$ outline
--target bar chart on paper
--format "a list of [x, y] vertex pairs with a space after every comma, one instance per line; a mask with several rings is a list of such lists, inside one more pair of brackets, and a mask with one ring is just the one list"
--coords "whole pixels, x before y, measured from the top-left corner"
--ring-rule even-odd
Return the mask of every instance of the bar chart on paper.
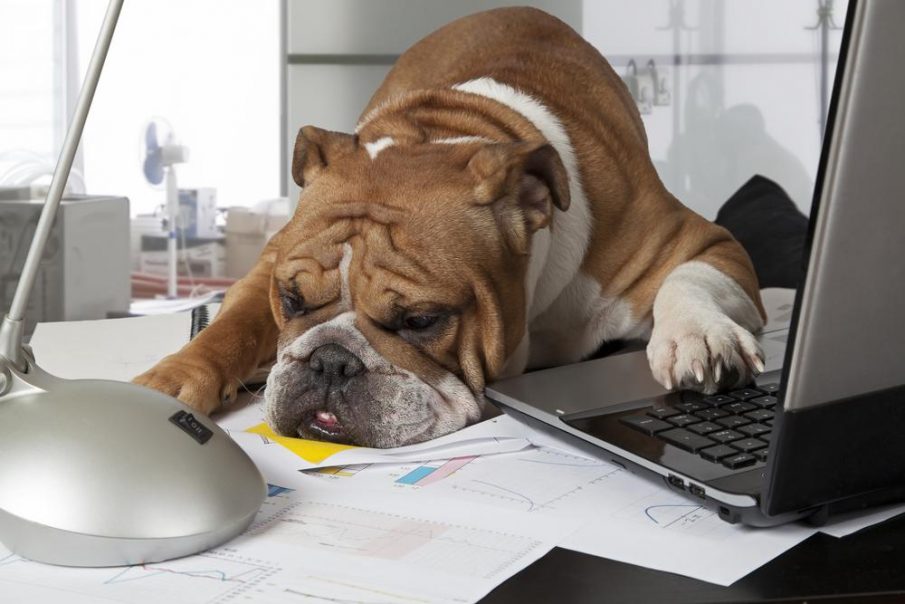
[[356, 475], [370, 466], [372, 464], [353, 464], [355, 465], [335, 466], [321, 468], [308, 472], [311, 473], [315, 473], [321, 476], [339, 478], [348, 478]]
[[394, 481], [398, 484], [418, 486], [426, 486], [439, 481], [449, 476], [476, 459], [476, 456], [470, 456], [432, 462], [421, 465], [409, 471]]
[[321, 478], [337, 480], [342, 479], [356, 479], [356, 483], [362, 486], [395, 487], [403, 489], [411, 487], [425, 487], [439, 482], [450, 477], [479, 458], [481, 456], [464, 456], [455, 458], [422, 462], [418, 464], [359, 464], [329, 467], [305, 470], [305, 474]]

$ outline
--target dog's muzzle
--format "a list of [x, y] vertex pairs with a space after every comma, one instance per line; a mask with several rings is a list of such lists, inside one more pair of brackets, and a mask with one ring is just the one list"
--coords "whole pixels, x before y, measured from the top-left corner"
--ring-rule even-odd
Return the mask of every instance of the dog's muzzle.
[[432, 386], [412, 372], [393, 364], [378, 353], [355, 327], [353, 313], [345, 313], [315, 327], [283, 346], [268, 378], [264, 406], [265, 419], [278, 434], [355, 445], [384, 448], [420, 442], [458, 429], [480, 418], [481, 406], [466, 385], [450, 374]]
[[319, 381], [326, 390], [324, 408], [309, 412], [303, 421], [311, 432], [331, 440], [344, 440], [345, 435], [344, 428], [334, 412], [328, 408], [329, 400], [340, 397], [351, 379], [364, 373], [366, 369], [363, 362], [349, 350], [338, 344], [330, 343], [321, 346], [313, 351], [308, 362], [308, 368], [314, 380]]

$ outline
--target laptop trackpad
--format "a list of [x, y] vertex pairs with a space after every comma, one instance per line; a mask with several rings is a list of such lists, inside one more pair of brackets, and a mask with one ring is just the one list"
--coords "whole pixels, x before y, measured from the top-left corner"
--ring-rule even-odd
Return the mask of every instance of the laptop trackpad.
[[555, 415], [567, 414], [664, 394], [666, 390], [653, 379], [645, 352], [639, 351], [616, 355], [594, 360], [526, 374], [492, 384], [489, 389], [491, 398], [498, 398], [493, 394], [500, 394]]

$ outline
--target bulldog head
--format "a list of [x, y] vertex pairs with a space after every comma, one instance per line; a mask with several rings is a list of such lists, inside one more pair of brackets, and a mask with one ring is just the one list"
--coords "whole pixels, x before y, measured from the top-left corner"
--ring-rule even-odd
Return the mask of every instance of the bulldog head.
[[524, 335], [526, 320], [526, 277], [533, 233], [549, 225], [555, 207], [565, 210], [569, 202], [566, 172], [557, 153], [547, 143], [379, 143], [379, 153], [353, 135], [329, 132], [308, 126], [299, 132], [292, 165], [293, 178], [303, 188], [295, 216], [282, 232], [270, 290], [271, 309], [280, 331], [277, 360], [268, 380], [264, 409], [269, 423], [279, 434], [386, 448], [414, 443], [450, 433], [480, 419], [484, 408], [482, 392], [486, 381], [498, 375]]

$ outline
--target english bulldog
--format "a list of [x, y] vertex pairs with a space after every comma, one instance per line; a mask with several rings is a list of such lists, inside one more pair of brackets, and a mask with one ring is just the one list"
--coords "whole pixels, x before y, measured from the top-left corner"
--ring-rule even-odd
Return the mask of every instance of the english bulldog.
[[664, 188], [652, 164], [640, 115], [625, 85], [601, 55], [563, 22], [534, 8], [504, 8], [464, 17], [434, 32], [404, 52], [370, 101], [352, 135], [303, 126], [295, 143], [291, 172], [301, 189], [295, 216], [268, 244], [253, 270], [229, 289], [217, 318], [198, 337], [134, 381], [175, 396], [205, 414], [236, 397], [237, 388], [260, 365], [275, 361], [267, 382], [264, 405], [267, 422], [280, 434], [376, 447], [393, 447], [431, 439], [474, 423], [490, 412], [481, 393], [488, 380], [582, 360], [609, 340], [645, 338], [652, 375], [667, 389], [691, 388], [707, 392], [746, 382], [765, 365], [753, 333], [762, 327], [765, 318], [755, 274], [747, 254], [729, 233], [685, 207]]

